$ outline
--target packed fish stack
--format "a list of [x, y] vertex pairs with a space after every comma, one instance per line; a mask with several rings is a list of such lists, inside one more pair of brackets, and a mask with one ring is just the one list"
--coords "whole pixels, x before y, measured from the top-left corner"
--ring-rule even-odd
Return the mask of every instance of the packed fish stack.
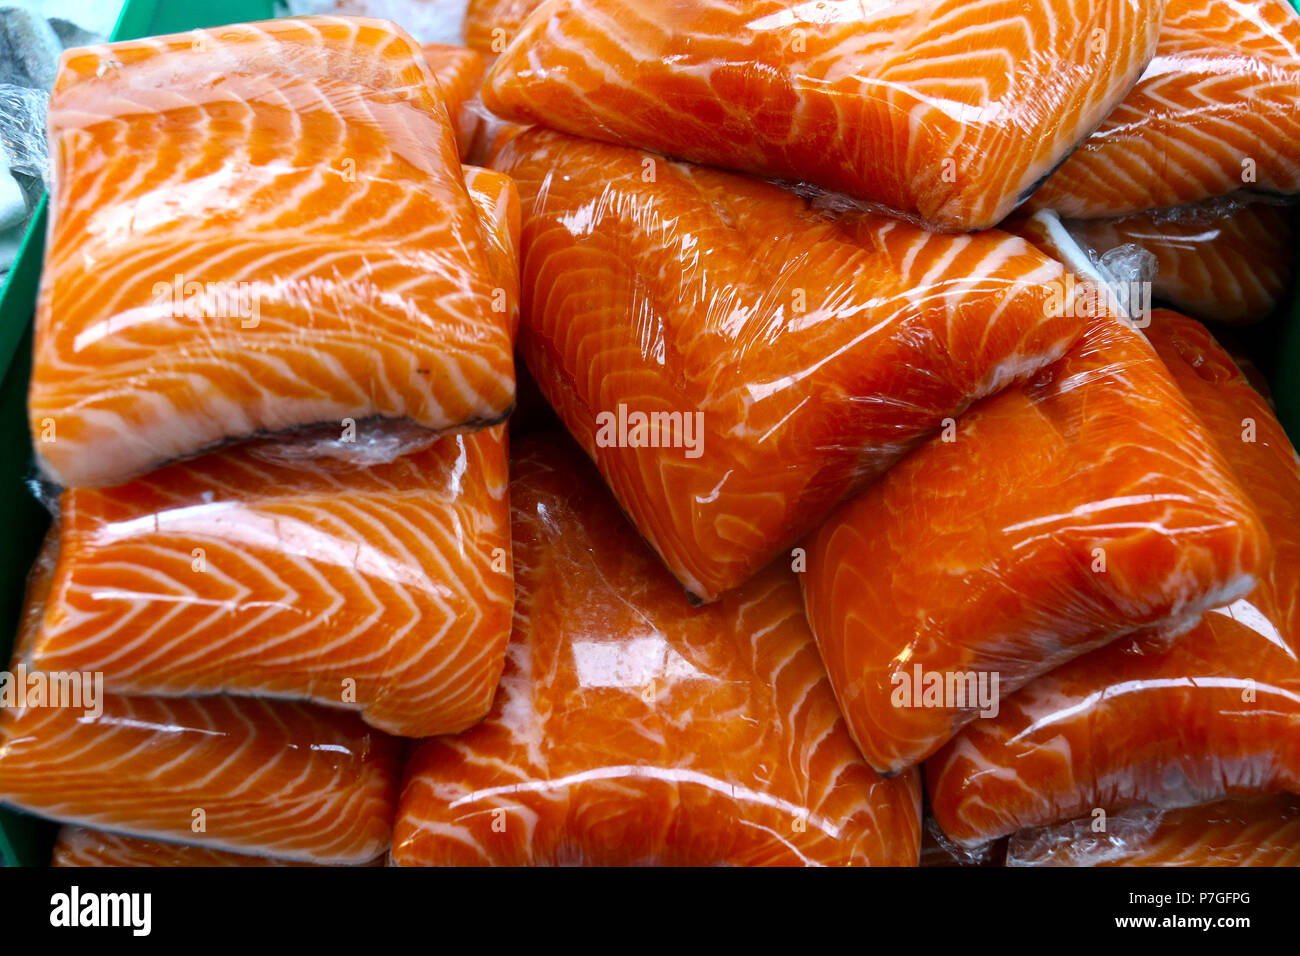
[[46, 689], [0, 711], [0, 801], [62, 822], [58, 865], [613, 865], [1220, 864], [1295, 865], [1300, 840], [1300, 463], [1250, 365], [1206, 327], [1274, 321], [1295, 254], [1288, 197], [1300, 193], [1300, 16], [1282, 0], [1035, 0], [1014, 5], [918, 0], [837, 14], [776, 0], [470, 0], [463, 47], [420, 44], [388, 20], [308, 16], [68, 51], [50, 99], [51, 228], [37, 317], [30, 411], [34, 449], [58, 514], [30, 585], [13, 671]]

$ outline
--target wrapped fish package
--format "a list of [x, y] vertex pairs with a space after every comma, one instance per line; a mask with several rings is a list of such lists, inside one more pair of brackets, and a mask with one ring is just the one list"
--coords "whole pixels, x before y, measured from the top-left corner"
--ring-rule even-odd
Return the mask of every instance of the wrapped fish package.
[[920, 837], [918, 774], [913, 769], [885, 781], [862, 761], [845, 729], [802, 614], [797, 585], [789, 571], [774, 567], [713, 606], [694, 608], [620, 514], [592, 468], [561, 435], [537, 436], [517, 447], [511, 491], [518, 590], [515, 628], [505, 675], [490, 717], [464, 734], [434, 738], [418, 744], [407, 767], [393, 849], [397, 865], [699, 864], [917, 865]]
[[1172, 313], [1157, 312], [1147, 333], [1178, 386], [1186, 394], [1267, 528], [1273, 549], [1256, 588], [1207, 612], [1191, 630], [1173, 636], [1156, 630], [1121, 639], [1038, 678], [1005, 702], [996, 718], [971, 723], [926, 765], [933, 816], [952, 840], [969, 846], [1019, 830], [1144, 805], [1171, 808], [1300, 789], [1300, 494], [1300, 461], [1271, 409], [1209, 333], [1196, 322]]
[[890, 218], [825, 204], [753, 179], [534, 128], [511, 139], [493, 165], [516, 180], [522, 207], [520, 352], [543, 393], [600, 471], [637, 527], [689, 593], [707, 602], [743, 582], [823, 520], [837, 502], [883, 473], [916, 442], [977, 400], [1032, 375], [1061, 356], [1082, 333], [1088, 320], [1069, 303], [1064, 268], [1023, 241], [996, 231], [964, 236], [938, 235]]
[[109, 485], [223, 443], [320, 423], [378, 429], [386, 419], [406, 421], [433, 432], [498, 423], [513, 403], [512, 345], [506, 296], [494, 276], [484, 235], [462, 175], [455, 138], [436, 82], [419, 47], [401, 29], [380, 20], [310, 18], [241, 25], [68, 51], [52, 95], [49, 122], [53, 182], [49, 237], [38, 307], [29, 415], [39, 454], [49, 476], [67, 486]]
[[966, 723], [994, 717], [1018, 699], [1012, 692], [1072, 658], [1150, 625], [1187, 629], [1204, 611], [1247, 595], [1267, 568], [1267, 536], [1255, 511], [1153, 350], [1128, 323], [1103, 313], [1068, 356], [1030, 382], [988, 399], [955, 422], [951, 431], [930, 439], [865, 492], [839, 509], [808, 541], [807, 573], [802, 576], [807, 613], [842, 709], [868, 762], [881, 771], [899, 770], [931, 755]]

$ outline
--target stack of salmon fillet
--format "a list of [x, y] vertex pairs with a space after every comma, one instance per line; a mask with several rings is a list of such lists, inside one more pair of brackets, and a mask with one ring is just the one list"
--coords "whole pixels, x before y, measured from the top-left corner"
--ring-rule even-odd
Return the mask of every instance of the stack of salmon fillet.
[[37, 466], [56, 520], [31, 575], [0, 725], [0, 802], [62, 822], [55, 865], [916, 865], [956, 857], [1021, 865], [1294, 865], [1300, 858], [1300, 462], [1236, 336], [1275, 328], [1295, 260], [1292, 198], [1300, 193], [1300, 15], [1283, 0], [1032, 0], [1021, 4], [919, 0], [820, 13], [795, 0], [471, 0], [462, 47], [420, 44], [395, 23], [353, 16], [290, 18], [67, 51], [50, 104], [51, 223], [38, 309], [29, 408]]

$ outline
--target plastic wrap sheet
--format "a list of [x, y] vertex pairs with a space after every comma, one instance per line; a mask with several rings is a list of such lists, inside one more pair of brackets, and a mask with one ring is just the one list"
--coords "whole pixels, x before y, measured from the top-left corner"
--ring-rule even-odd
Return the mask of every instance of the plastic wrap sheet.
[[1006, 5], [950, 0], [910, 0], [906, 3], [825, 5], [794, 0], [757, 4], [749, 0], [677, 0], [668, 10], [657, 0], [554, 0], [535, 11], [501, 54], [484, 87], [483, 101], [495, 114], [592, 138], [650, 149], [702, 163], [826, 187], [907, 214], [948, 232], [991, 227], [1007, 215], [1125, 96], [1153, 54], [1165, 0], [1036, 0]]
[[1290, 794], [1243, 800], [1232, 800], [1181, 809], [1135, 808], [1111, 815], [1093, 817], [1015, 834], [1009, 841], [1007, 866], [1170, 866], [1185, 867], [1300, 866], [1300, 797]]
[[939, 235], [887, 218], [836, 207], [761, 181], [534, 128], [508, 142], [495, 165], [515, 178], [523, 207], [522, 269], [525, 315], [519, 348], [543, 392], [604, 474], [624, 509], [689, 592], [708, 600], [737, 585], [819, 523], [837, 501], [896, 462], [911, 444], [977, 399], [1030, 376], [1065, 352], [1087, 323], [1069, 295], [1062, 267], [1017, 238], [994, 231], [972, 236]]
[[[400, 30], [379, 21], [320, 18], [236, 26], [85, 49], [66, 58], [52, 99], [50, 126], [55, 167], [48, 249], [38, 310], [30, 410], [39, 453], [51, 474], [66, 485], [107, 485], [230, 439], [315, 423], [374, 418], [408, 420], [432, 430], [497, 422], [514, 401], [508, 304], [493, 274], [436, 83], [418, 46]], [[190, 157], [160, 169], [159, 156]]]
[[0, 708], [0, 802], [50, 818], [152, 839], [193, 843], [217, 849], [319, 863], [365, 863], [383, 854], [389, 845], [397, 797], [401, 750], [398, 741], [367, 728], [355, 715], [290, 702], [218, 697], [167, 700], [98, 694], [91, 674], [46, 675], [43, 681], [23, 669], [21, 661], [35, 634], [52, 578], [54, 558], [51, 538], [33, 571], [8, 692], [23, 694], [19, 705]]
[[969, 721], [995, 716], [1008, 694], [1067, 660], [1148, 625], [1191, 626], [1202, 612], [1248, 593], [1267, 566], [1267, 540], [1257, 516], [1149, 344], [1123, 321], [1102, 315], [1067, 357], [1028, 385], [1008, 390], [973, 409], [834, 514], [809, 540], [803, 586], [808, 615], [841, 705], [867, 761], [884, 772], [924, 760]]
[[11, 171], [43, 181], [48, 177], [48, 159], [45, 124], [49, 95], [45, 90], [30, 89], [8, 84], [0, 84], [0, 159]]
[[445, 436], [425, 450], [383, 465], [358, 466], [348, 458], [323, 457], [284, 461], [279, 443], [253, 443], [172, 465], [121, 486], [66, 490], [61, 500], [58, 564], [43, 622], [27, 661], [36, 670], [99, 672], [109, 693], [129, 695], [185, 696], [220, 693], [300, 699], [355, 710], [372, 726], [397, 735], [420, 737], [462, 731], [487, 714], [504, 662], [513, 605], [505, 425], [469, 434]]
[[516, 627], [500, 692], [489, 719], [465, 734], [420, 743], [408, 765], [392, 854], [397, 864], [843, 864], [916, 865], [920, 838], [919, 787], [915, 771], [885, 781], [863, 763], [844, 727], [802, 615], [797, 586], [790, 572], [774, 567], [733, 595], [708, 608], [694, 608], [622, 517], [592, 468], [560, 434], [518, 445], [511, 490], [518, 589]]
[[1123, 639], [1046, 674], [1006, 701], [996, 719], [973, 722], [926, 766], [934, 815], [950, 838], [968, 845], [1026, 828], [1142, 804], [1173, 807], [1300, 788], [1300, 462], [1270, 408], [1203, 327], [1173, 313], [1157, 312], [1147, 335], [1226, 457], [1269, 531], [1274, 558], [1252, 593], [1208, 612], [1194, 628], [1172, 640], [1160, 633]]
[[485, 65], [480, 54], [468, 48], [442, 44], [425, 44], [422, 50], [438, 82], [456, 133], [461, 159], [467, 158], [482, 124], [480, 113], [468, 108], [469, 101], [476, 98], [484, 75]]
[[1028, 204], [1033, 208], [1051, 208], [1068, 217], [1114, 217], [1186, 204], [1244, 189], [1287, 194], [1300, 192], [1300, 35], [1300, 17], [1286, 0], [1169, 0], [1155, 59], [1132, 92], [1042, 186]]
[[1272, 203], [1244, 201], [1239, 194], [1231, 200], [1216, 199], [1171, 210], [1160, 210], [1119, 219], [1067, 219], [1064, 225], [1077, 241], [1101, 254], [1130, 243], [1150, 252], [1155, 257], [1157, 268], [1152, 287], [1154, 295], [1196, 318], [1227, 323], [1244, 323], [1262, 320], [1274, 312], [1291, 282], [1296, 251], [1293, 208]]

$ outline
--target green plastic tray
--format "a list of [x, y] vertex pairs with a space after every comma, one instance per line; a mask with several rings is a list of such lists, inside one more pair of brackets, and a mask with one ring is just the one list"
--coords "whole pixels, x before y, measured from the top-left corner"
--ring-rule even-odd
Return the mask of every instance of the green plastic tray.
[[[46, 235], [44, 201], [25, 238], [21, 251], [0, 295], [0, 527], [6, 530], [7, 540], [0, 548], [0, 668], [7, 667], [27, 573], [49, 522], [48, 515], [26, 486], [33, 471], [25, 401], [30, 367], [31, 325]], [[216, 0], [201, 6], [158, 0], [127, 0], [111, 38], [116, 40], [171, 33], [197, 28], [267, 19], [274, 16], [274, 0]], [[1242, 334], [1244, 343], [1270, 381], [1282, 420], [1296, 444], [1300, 444], [1300, 296], [1294, 293], [1284, 321]], [[48, 823], [0, 808], [0, 861], [7, 865], [42, 865], [48, 861], [53, 827]], [[1300, 0], [1290, 1], [1300, 12]]]

